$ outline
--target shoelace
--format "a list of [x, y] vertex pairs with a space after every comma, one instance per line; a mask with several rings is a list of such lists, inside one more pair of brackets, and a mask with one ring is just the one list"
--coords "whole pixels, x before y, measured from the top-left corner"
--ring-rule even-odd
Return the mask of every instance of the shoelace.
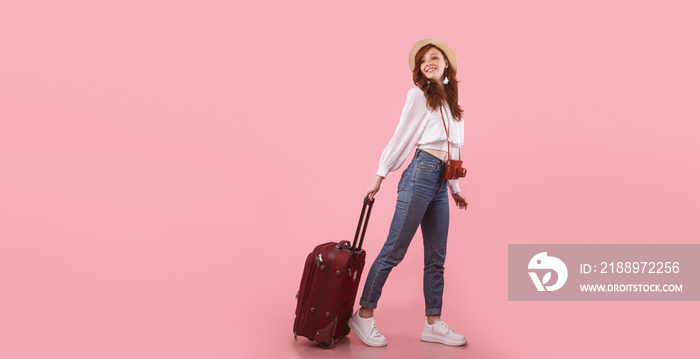
[[437, 324], [440, 323], [445, 329], [445, 333], [448, 334], [455, 331], [452, 328], [444, 322], [440, 320], [438, 320], [433, 324]]
[[370, 332], [370, 337], [380, 337], [381, 335], [381, 334], [378, 329], [376, 325], [373, 324], [372, 328]]

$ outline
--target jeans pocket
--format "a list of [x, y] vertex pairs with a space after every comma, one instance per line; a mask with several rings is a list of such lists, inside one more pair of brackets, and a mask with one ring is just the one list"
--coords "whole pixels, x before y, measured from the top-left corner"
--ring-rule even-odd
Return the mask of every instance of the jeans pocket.
[[410, 163], [408, 167], [404, 170], [400, 179], [397, 192], [402, 190], [405, 189], [410, 179], [411, 173], [413, 169], [414, 165], [413, 163]]
[[437, 172], [439, 169], [439, 164], [436, 163], [431, 161], [420, 161], [418, 165], [418, 170], [422, 172], [429, 172], [427, 173]]

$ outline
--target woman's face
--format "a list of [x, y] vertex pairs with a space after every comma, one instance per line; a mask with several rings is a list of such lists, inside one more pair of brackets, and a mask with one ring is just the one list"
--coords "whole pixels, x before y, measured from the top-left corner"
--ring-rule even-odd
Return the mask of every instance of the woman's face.
[[449, 66], [446, 61], [441, 52], [441, 51], [434, 47], [431, 47], [420, 60], [419, 66], [422, 73], [427, 79], [433, 82], [441, 83], [443, 78], [444, 70]]

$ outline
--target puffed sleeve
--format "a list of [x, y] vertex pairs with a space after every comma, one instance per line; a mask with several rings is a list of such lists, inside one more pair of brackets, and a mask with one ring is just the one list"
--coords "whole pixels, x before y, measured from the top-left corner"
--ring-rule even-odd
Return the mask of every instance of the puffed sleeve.
[[425, 96], [419, 88], [413, 87], [408, 93], [406, 101], [397, 127], [393, 137], [384, 150], [380, 158], [380, 165], [377, 174], [385, 178], [387, 173], [399, 169], [411, 151], [417, 144], [427, 123], [429, 112], [427, 109]]
[[460, 192], [459, 183], [458, 185], [458, 180], [448, 180], [448, 189], [450, 190], [451, 194], [454, 194]]
[[[460, 154], [460, 149], [464, 142], [464, 120], [455, 123], [454, 131], [458, 131], [454, 135], [454, 140], [449, 144], [450, 148], [450, 153], [451, 159], [457, 160], [461, 157]], [[460, 192], [458, 180], [448, 180], [448, 188], [452, 194]], [[453, 133], [450, 134], [452, 137]]]

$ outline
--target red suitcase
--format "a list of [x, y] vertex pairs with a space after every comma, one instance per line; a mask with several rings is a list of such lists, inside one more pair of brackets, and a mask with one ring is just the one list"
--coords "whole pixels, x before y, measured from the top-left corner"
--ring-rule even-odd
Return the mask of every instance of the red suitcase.
[[[295, 341], [299, 335], [306, 337], [310, 340], [318, 342], [320, 346], [327, 349], [332, 348], [336, 340], [348, 334], [350, 330], [347, 324], [348, 320], [353, 314], [353, 307], [365, 261], [366, 252], [361, 249], [369, 218], [374, 200], [365, 199], [352, 246], [349, 241], [323, 243], [317, 246], [307, 257], [297, 297], [296, 316], [293, 329]], [[358, 246], [358, 234], [360, 238]]]

